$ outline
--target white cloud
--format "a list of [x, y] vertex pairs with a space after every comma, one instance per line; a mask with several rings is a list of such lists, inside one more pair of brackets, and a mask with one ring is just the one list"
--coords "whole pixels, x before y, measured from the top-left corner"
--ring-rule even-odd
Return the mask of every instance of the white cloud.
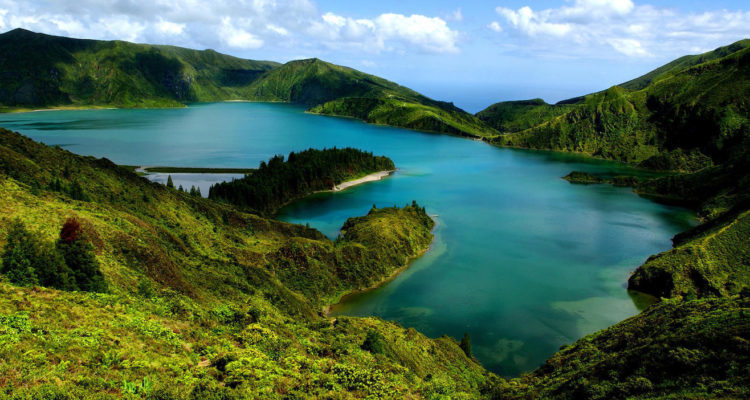
[[[705, 51], [750, 36], [750, 12], [722, 10], [702, 13], [684, 13], [674, 9], [659, 8], [649, 5], [636, 4], [631, 0], [574, 0], [556, 8], [533, 10], [529, 5], [515, 10], [503, 7], [496, 7], [496, 13], [504, 19], [505, 34], [525, 42], [523, 47], [531, 50], [573, 56], [586, 56], [609, 57], [619, 54], [631, 57], [650, 57], [656, 55], [673, 56], [690, 52]], [[504, 32], [496, 29], [490, 24], [489, 28], [497, 32]]]
[[556, 23], [548, 22], [548, 17], [544, 14], [537, 14], [529, 7], [523, 7], [517, 11], [498, 7], [497, 12], [502, 16], [515, 28], [531, 36], [536, 36], [537, 34], [557, 36], [564, 36], [572, 30], [571, 24], [565, 23]]
[[383, 14], [373, 19], [354, 19], [330, 13], [323, 14], [320, 21], [311, 27], [310, 33], [323, 39], [325, 44], [332, 48], [353, 48], [376, 53], [384, 51], [403, 51], [411, 49], [429, 53], [453, 53], [458, 52], [458, 32], [451, 29], [443, 19], [435, 17], [431, 18], [421, 15]]
[[464, 17], [463, 16], [462, 10], [463, 9], [459, 8], [454, 11], [448, 14], [445, 19], [448, 21], [455, 21], [459, 22], [463, 21]]
[[[415, 51], [433, 53], [458, 52], [458, 34], [441, 18], [418, 15], [384, 14], [358, 19], [331, 13], [320, 12], [312, 0], [212, 0], [210, 7], [197, 0], [151, 0], [144, 2], [129, 0], [108, 1], [96, 0], [56, 1], [42, 0], [0, 0], [0, 29], [20, 27], [45, 33], [105, 40], [117, 39], [141, 42], [166, 43], [197, 48], [211, 47], [226, 51], [285, 48], [288, 53], [299, 52], [318, 54], [329, 49], [339, 49], [343, 51], [398, 52]], [[458, 9], [452, 17], [463, 17]]]
[[161, 33], [167, 35], [178, 35], [182, 33], [185, 28], [185, 24], [171, 22], [160, 18], [160, 19], [155, 25], [157, 30]]
[[503, 31], [503, 29], [501, 25], [496, 21], [492, 21], [491, 23], [487, 25], [487, 28], [491, 30], [499, 33]]
[[624, 38], [618, 39], [609, 39], [609, 44], [617, 51], [625, 55], [633, 57], [644, 56], [650, 56], [651, 54], [643, 48], [642, 44], [637, 40]]
[[227, 17], [222, 20], [222, 25], [219, 31], [222, 39], [228, 46], [241, 49], [256, 49], [263, 46], [263, 41], [251, 33], [241, 28], [236, 27], [228, 16]]

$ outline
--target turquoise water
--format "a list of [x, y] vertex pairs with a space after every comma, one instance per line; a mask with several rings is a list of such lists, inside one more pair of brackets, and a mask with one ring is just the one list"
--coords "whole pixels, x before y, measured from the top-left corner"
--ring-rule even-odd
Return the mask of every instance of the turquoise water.
[[670, 237], [694, 224], [693, 215], [684, 209], [660, 205], [634, 195], [629, 189], [602, 185], [572, 185], [560, 178], [572, 170], [615, 173], [628, 169], [621, 165], [570, 155], [496, 148], [473, 140], [368, 125], [351, 120], [308, 115], [301, 108], [289, 105], [252, 103], [199, 104], [185, 109], [61, 111], [0, 115], [0, 125], [21, 132], [48, 144], [59, 145], [79, 154], [103, 156], [121, 164], [220, 167], [253, 167], [272, 156], [313, 147], [353, 146], [391, 157], [399, 169], [392, 177], [336, 193], [319, 194], [287, 206], [278, 216], [286, 221], [308, 223], [334, 238], [347, 217], [365, 214], [372, 206], [402, 205], [415, 199], [438, 220], [433, 248], [397, 278], [377, 290], [348, 298], [334, 309], [334, 314], [374, 315], [413, 327], [432, 337], [446, 334], [459, 338], [467, 331], [471, 334], [474, 353], [486, 367], [507, 376], [534, 369], [561, 346], [637, 313], [641, 298], [633, 298], [625, 289], [628, 274], [650, 255], [670, 248]]

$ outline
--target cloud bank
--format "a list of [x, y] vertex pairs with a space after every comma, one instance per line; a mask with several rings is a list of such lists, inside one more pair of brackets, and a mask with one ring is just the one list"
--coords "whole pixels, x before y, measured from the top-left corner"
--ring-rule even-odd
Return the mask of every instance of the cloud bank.
[[529, 6], [513, 9], [498, 6], [495, 10], [500, 19], [487, 26], [494, 32], [502, 32], [523, 44], [528, 49], [558, 54], [564, 53], [569, 56], [615, 56], [619, 54], [631, 57], [645, 57], [707, 51], [719, 44], [727, 44], [741, 38], [750, 36], [750, 12], [721, 10], [701, 13], [684, 13], [675, 9], [659, 8], [649, 5], [638, 5], [631, 0], [576, 0], [557, 8], [534, 10]]
[[214, 0], [209, 4], [195, 0], [152, 0], [144, 2], [135, 0], [78, 0], [72, 3], [50, 0], [0, 0], [0, 31], [19, 27], [52, 34], [99, 39], [117, 39], [140, 42], [176, 44], [189, 47], [246, 50], [269, 48], [287, 48], [296, 51], [314, 52], [330, 49], [372, 53], [395, 52], [458, 53], [459, 33], [450, 27], [444, 18], [386, 13], [370, 18], [356, 19], [331, 13], [321, 13], [311, 0]]

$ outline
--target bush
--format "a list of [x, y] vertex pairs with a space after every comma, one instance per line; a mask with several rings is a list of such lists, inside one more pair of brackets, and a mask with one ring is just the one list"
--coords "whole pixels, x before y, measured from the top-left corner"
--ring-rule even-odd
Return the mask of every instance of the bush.
[[385, 354], [385, 342], [383, 336], [378, 332], [374, 330], [370, 330], [361, 346], [362, 349], [370, 352], [373, 354]]

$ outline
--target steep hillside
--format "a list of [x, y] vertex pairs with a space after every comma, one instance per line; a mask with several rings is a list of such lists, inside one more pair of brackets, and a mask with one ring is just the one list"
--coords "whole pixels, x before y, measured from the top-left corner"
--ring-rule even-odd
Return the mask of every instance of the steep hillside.
[[644, 75], [629, 81], [623, 83], [618, 86], [631, 90], [640, 90], [646, 87], [652, 82], [656, 81], [687, 68], [710, 61], [720, 59], [750, 47], [750, 39], [746, 39], [734, 43], [728, 46], [720, 47], [710, 52], [696, 55], [689, 55], [681, 57]]
[[389, 81], [348, 68], [332, 64], [316, 59], [310, 59], [290, 62], [277, 69], [268, 72], [263, 77], [252, 84], [253, 98], [265, 101], [278, 101], [299, 103], [311, 106], [310, 112], [319, 114], [352, 117], [371, 123], [467, 136], [490, 137], [495, 134], [494, 130], [475, 117], [449, 103], [432, 100], [418, 93]]
[[488, 373], [465, 355], [453, 338], [429, 339], [420, 334], [374, 318], [340, 318], [336, 321], [320, 317], [321, 309], [349, 291], [372, 286], [427, 249], [431, 241], [431, 221], [417, 205], [371, 210], [367, 217], [348, 220], [345, 234], [334, 243], [315, 230], [242, 213], [231, 207], [152, 183], [106, 160], [78, 156], [63, 150], [45, 146], [6, 130], [0, 132], [0, 252], [4, 251], [9, 227], [19, 221], [44, 245], [52, 246], [64, 221], [72, 218], [80, 222], [85, 240], [90, 243], [107, 285], [107, 293], [70, 292], [12, 285], [10, 276], [0, 275], [0, 397], [23, 398], [107, 398], [133, 395], [144, 398], [207, 398], [208, 393], [221, 398], [357, 397], [410, 397], [438, 392], [477, 394]]
[[546, 121], [564, 113], [570, 110], [572, 106], [566, 105], [552, 105], [548, 104], [541, 99], [531, 99], [533, 100], [509, 101], [496, 103], [476, 114], [478, 118], [502, 133], [509, 133], [522, 131], [536, 126]]
[[155, 46], [116, 41], [81, 40], [35, 33], [20, 28], [0, 35], [0, 105], [7, 107], [99, 106], [135, 107], [176, 106], [193, 101], [212, 101], [247, 97], [246, 86], [264, 72], [277, 66], [277, 63], [246, 60], [220, 54], [211, 50], [199, 51], [167, 46]]
[[[498, 137], [492, 141], [498, 145], [580, 152], [599, 157], [638, 164], [650, 168], [689, 171], [697, 170], [712, 164], [722, 164], [728, 160], [746, 157], [750, 135], [750, 110], [745, 100], [750, 96], [750, 51], [747, 40], [706, 54], [679, 60], [625, 86], [639, 90], [616, 87], [587, 96], [575, 104], [564, 106], [571, 107], [567, 112], [554, 115], [528, 129]], [[510, 113], [507, 118], [497, 117], [494, 126], [523, 125], [528, 118], [524, 113]], [[486, 116], [491, 113], [492, 108], [479, 113]], [[545, 109], [551, 113], [549, 106]]]

